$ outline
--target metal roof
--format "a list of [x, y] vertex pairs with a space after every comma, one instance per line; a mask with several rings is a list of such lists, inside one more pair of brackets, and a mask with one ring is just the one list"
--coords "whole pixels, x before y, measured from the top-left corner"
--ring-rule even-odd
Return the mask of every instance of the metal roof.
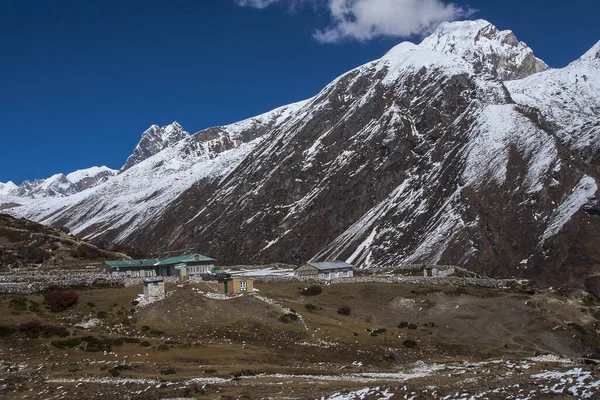
[[347, 263], [342, 261], [329, 261], [327, 262], [308, 262], [307, 264], [316, 268], [320, 271], [323, 271], [339, 269], [352, 269], [353, 265]]
[[199, 262], [212, 263], [217, 260], [198, 254], [189, 254], [176, 257], [172, 257], [163, 260], [157, 259], [123, 260], [111, 261], [105, 261], [106, 265], [113, 269], [132, 268], [155, 267], [164, 266], [189, 262]]
[[199, 254], [190, 254], [174, 257], [169, 258], [159, 261], [156, 265], [160, 266], [176, 264], [180, 263], [193, 262], [215, 262], [216, 260], [206, 256]]
[[105, 261], [105, 264], [114, 269], [119, 268], [133, 268], [148, 267], [152, 267], [156, 265], [159, 261], [158, 259], [142, 259], [140, 260], [125, 260], [109, 261]]

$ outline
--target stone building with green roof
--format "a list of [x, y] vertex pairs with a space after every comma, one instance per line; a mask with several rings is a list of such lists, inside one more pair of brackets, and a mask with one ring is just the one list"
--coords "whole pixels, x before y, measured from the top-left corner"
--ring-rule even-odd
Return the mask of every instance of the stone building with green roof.
[[206, 273], [214, 272], [216, 260], [200, 254], [189, 254], [180, 256], [163, 259], [118, 260], [105, 262], [105, 269], [112, 274], [136, 277], [178, 276], [183, 279], [189, 276]]

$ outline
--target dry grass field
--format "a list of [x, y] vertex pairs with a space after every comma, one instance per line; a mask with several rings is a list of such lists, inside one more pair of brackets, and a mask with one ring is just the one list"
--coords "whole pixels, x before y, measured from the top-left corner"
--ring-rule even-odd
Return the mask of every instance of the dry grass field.
[[[457, 388], [466, 393], [480, 393], [493, 384], [508, 390], [516, 384], [541, 391], [530, 376], [555, 365], [550, 361], [526, 361], [547, 353], [572, 358], [597, 357], [600, 344], [596, 317], [598, 303], [589, 297], [580, 298], [552, 293], [529, 293], [507, 290], [464, 287], [387, 284], [355, 284], [323, 285], [320, 295], [302, 295], [303, 284], [256, 284], [259, 293], [222, 300], [205, 296], [215, 285], [185, 283], [181, 285], [167, 284], [167, 299], [143, 306], [134, 301], [143, 287], [80, 289], [78, 303], [65, 311], [52, 313], [44, 303], [44, 296], [1, 296], [0, 347], [0, 394], [7, 398], [78, 398], [88, 397], [156, 399], [174, 397], [203, 398], [328, 398], [338, 392], [339, 398], [362, 398], [351, 391], [371, 390], [365, 398], [385, 398], [386, 391], [398, 398], [414, 393], [422, 398], [462, 398]], [[589, 383], [598, 380], [595, 365], [583, 365], [582, 372], [589, 373]], [[487, 398], [508, 398], [508, 392], [502, 392]], [[339, 314], [343, 307], [348, 315]]]

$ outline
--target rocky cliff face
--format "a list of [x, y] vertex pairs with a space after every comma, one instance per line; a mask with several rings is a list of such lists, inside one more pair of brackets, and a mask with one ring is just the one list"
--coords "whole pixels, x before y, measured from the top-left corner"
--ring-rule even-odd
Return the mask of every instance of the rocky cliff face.
[[458, 264], [491, 276], [534, 278], [550, 284], [581, 284], [581, 276], [598, 271], [598, 252], [597, 157], [600, 140], [599, 68], [596, 47], [563, 70], [551, 70], [509, 31], [499, 31], [485, 20], [444, 24], [421, 44], [401, 43], [381, 58], [339, 77], [313, 98], [234, 125], [204, 130], [141, 161], [99, 187], [59, 201], [33, 201], [11, 211], [45, 223], [67, 225], [83, 236], [126, 243], [152, 252], [191, 247], [227, 263], [287, 262], [298, 263], [311, 259], [345, 259], [363, 268], [398, 266], [407, 263], [435, 263]]
[[144, 160], [173, 145], [181, 140], [190, 136], [188, 132], [184, 130], [182, 126], [177, 121], [171, 124], [160, 128], [158, 125], [153, 125], [143, 133], [139, 142], [133, 152], [128, 158], [126, 162], [123, 166], [120, 171], [124, 171], [130, 168], [134, 165]]

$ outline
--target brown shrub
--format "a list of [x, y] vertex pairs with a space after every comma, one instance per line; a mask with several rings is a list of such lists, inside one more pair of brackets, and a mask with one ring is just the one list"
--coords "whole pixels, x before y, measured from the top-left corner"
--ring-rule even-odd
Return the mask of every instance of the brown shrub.
[[337, 311], [338, 314], [346, 316], [350, 315], [351, 311], [351, 309], [349, 306], [345, 305], [340, 307], [339, 307]]
[[305, 296], [313, 296], [318, 295], [322, 293], [322, 289], [321, 286], [313, 285], [312, 286], [304, 288], [300, 290], [300, 294], [304, 295]]
[[45, 302], [49, 305], [52, 312], [57, 312], [62, 311], [72, 306], [77, 303], [79, 296], [75, 291], [70, 291], [50, 290], [44, 294]]

